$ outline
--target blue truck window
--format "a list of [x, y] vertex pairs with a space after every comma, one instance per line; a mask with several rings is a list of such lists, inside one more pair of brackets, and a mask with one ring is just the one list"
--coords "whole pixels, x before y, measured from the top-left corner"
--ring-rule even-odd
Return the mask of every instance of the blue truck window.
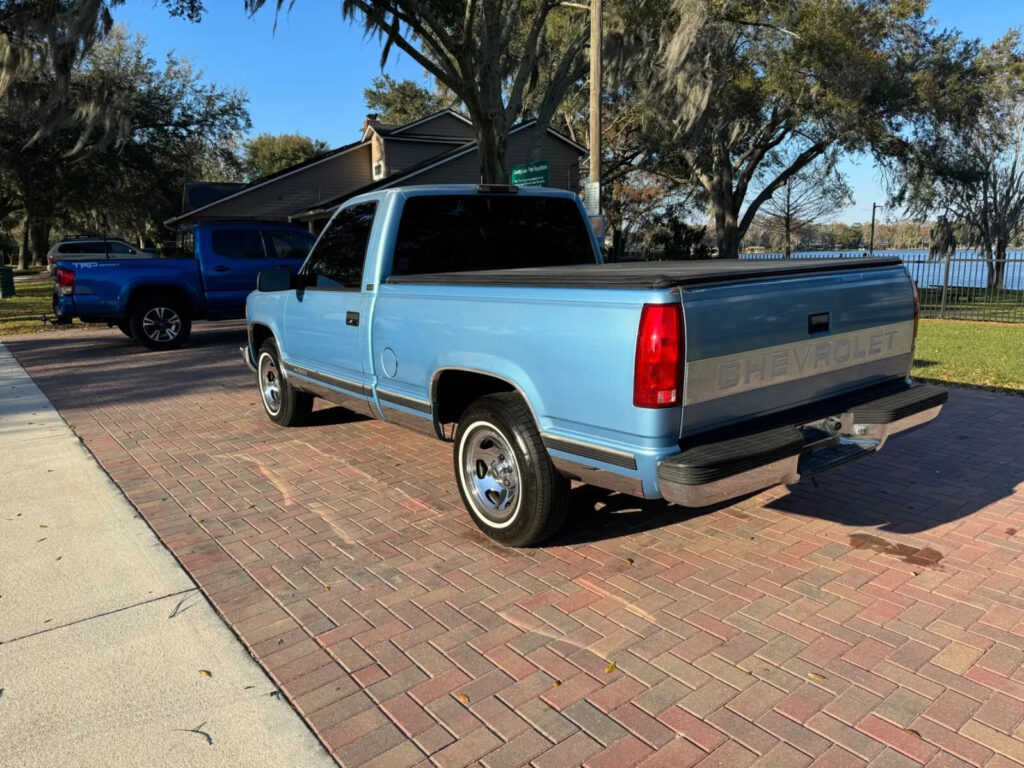
[[433, 195], [412, 197], [405, 202], [397, 233], [392, 274], [402, 275], [581, 264], [594, 264], [595, 257], [586, 223], [574, 201], [565, 198], [473, 195]]
[[265, 258], [265, 253], [260, 231], [256, 229], [219, 229], [212, 232], [211, 239], [213, 252], [220, 256], [227, 258]]
[[315, 277], [316, 287], [341, 288], [359, 288], [361, 281], [364, 262], [377, 203], [373, 201], [352, 206], [338, 212], [321, 236], [303, 270], [305, 274]]

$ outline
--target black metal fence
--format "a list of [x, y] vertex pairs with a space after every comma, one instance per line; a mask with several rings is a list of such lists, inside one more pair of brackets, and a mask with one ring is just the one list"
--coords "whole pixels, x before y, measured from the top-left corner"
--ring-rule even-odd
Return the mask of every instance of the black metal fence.
[[[920, 293], [922, 317], [1016, 323], [1024, 323], [1024, 250], [1008, 251], [1005, 260], [989, 260], [983, 251], [959, 249], [950, 259], [929, 259], [927, 251], [876, 251], [875, 256], [896, 256], [902, 260], [917, 284]], [[867, 254], [863, 251], [795, 252], [791, 258], [864, 258]], [[781, 253], [743, 253], [740, 259], [782, 259], [786, 256]]]

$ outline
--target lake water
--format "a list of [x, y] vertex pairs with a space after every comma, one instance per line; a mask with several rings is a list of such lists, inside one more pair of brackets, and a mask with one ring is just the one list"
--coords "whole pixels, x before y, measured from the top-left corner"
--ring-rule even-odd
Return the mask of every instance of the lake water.
[[[907, 266], [912, 276], [920, 287], [942, 287], [946, 262], [939, 260], [929, 260], [927, 250], [908, 250], [904, 251], [875, 251], [876, 256], [898, 256]], [[949, 286], [984, 288], [987, 284], [987, 264], [978, 251], [958, 250], [950, 264]], [[1004, 289], [1024, 290], [1024, 249], [1007, 250], [1007, 261], [1004, 276]], [[827, 252], [801, 252], [793, 254], [793, 258], [830, 258], [845, 257], [854, 258], [863, 256], [865, 251], [831, 251]], [[782, 258], [782, 253], [766, 253], [762, 254], [741, 254], [740, 259], [751, 259]]]

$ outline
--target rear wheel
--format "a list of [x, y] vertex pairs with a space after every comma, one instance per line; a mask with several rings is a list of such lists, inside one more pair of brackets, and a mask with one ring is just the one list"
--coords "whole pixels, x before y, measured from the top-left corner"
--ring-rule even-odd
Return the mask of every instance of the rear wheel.
[[261, 399], [265, 410], [270, 419], [277, 424], [285, 427], [300, 426], [307, 421], [313, 407], [313, 396], [308, 393], [298, 391], [282, 376], [279, 352], [276, 343], [272, 340], [268, 340], [261, 346], [257, 360], [257, 377]]
[[157, 296], [142, 299], [136, 306], [132, 314], [129, 325], [133, 337], [144, 346], [152, 350], [168, 350], [178, 348], [189, 339], [191, 328], [191, 319], [187, 309], [178, 300]]
[[125, 335], [131, 338], [135, 336], [128, 321], [123, 321], [116, 323], [116, 327]]
[[455, 471], [460, 494], [475, 523], [490, 537], [508, 546], [523, 547], [538, 544], [554, 535], [564, 523], [569, 503], [569, 480], [556, 471], [541, 440], [539, 432], [526, 405], [517, 394], [502, 393], [481, 398], [471, 405], [460, 420], [454, 447]]

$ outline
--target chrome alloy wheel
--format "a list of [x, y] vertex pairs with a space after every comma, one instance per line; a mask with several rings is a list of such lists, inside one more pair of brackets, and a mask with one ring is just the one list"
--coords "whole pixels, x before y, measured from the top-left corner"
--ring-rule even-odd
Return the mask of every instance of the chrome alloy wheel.
[[261, 396], [266, 410], [272, 415], [278, 415], [282, 404], [281, 393], [281, 383], [278, 368], [273, 356], [266, 352], [260, 354], [258, 365], [258, 374]]
[[514, 452], [504, 437], [492, 426], [485, 422], [477, 422], [468, 428], [461, 447], [462, 480], [476, 514], [487, 525], [494, 528], [505, 528], [513, 522], [520, 508], [521, 473]]
[[164, 343], [173, 341], [180, 333], [182, 326], [181, 319], [177, 312], [169, 307], [157, 306], [148, 310], [142, 318], [142, 329], [144, 334], [154, 342]]

